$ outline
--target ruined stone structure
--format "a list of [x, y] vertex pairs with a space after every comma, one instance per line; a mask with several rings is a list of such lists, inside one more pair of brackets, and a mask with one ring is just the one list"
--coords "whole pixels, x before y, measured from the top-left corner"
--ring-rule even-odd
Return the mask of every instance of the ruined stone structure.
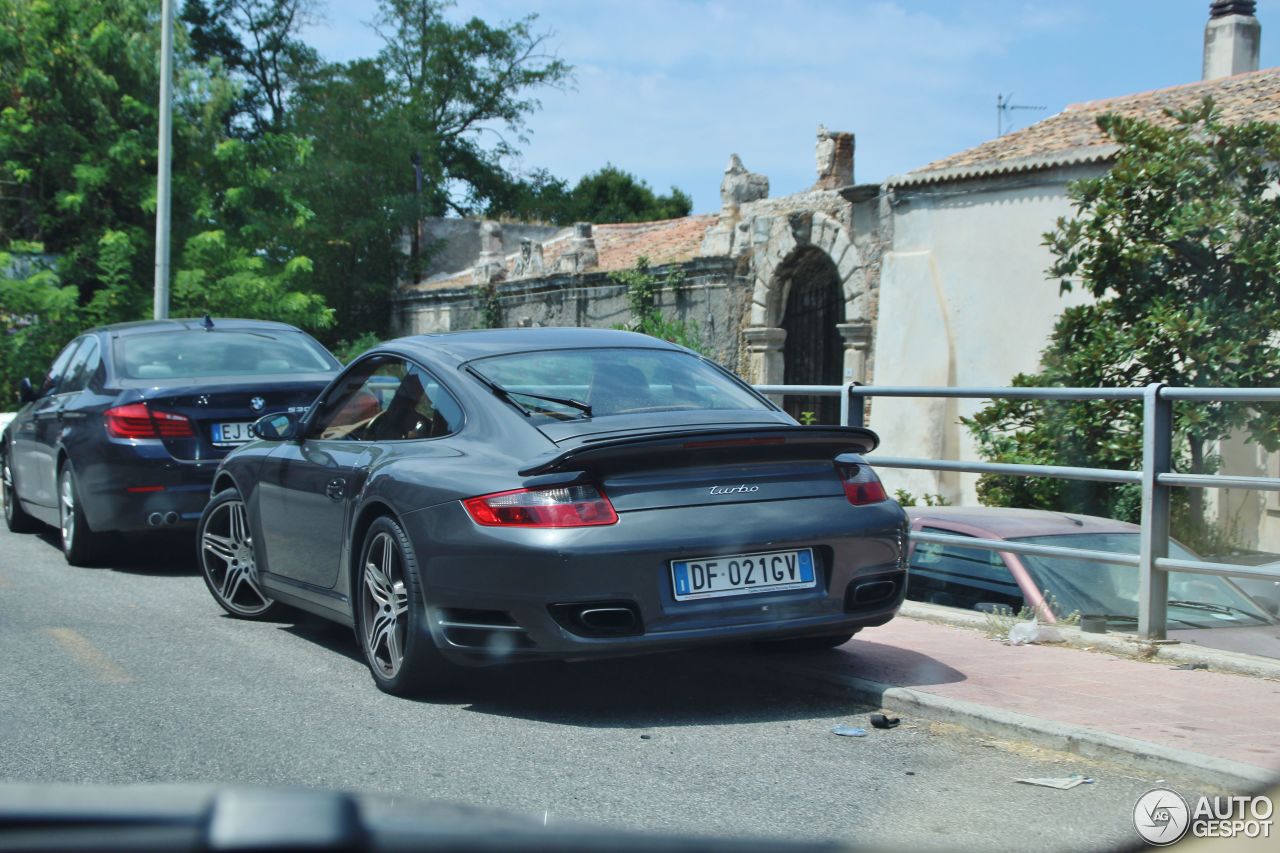
[[[812, 190], [770, 199], [768, 177], [749, 171], [736, 154], [730, 157], [721, 186], [721, 210], [715, 214], [636, 224], [578, 224], [541, 238], [496, 222], [480, 222], [478, 250], [464, 265], [400, 287], [395, 300], [396, 328], [406, 334], [473, 328], [483, 325], [486, 306], [496, 299], [504, 326], [610, 326], [626, 324], [629, 318], [626, 288], [612, 276], [645, 257], [659, 276], [679, 269], [682, 285], [662, 292], [658, 304], [669, 315], [696, 325], [705, 352], [753, 381], [763, 383], [824, 384], [868, 380], [881, 251], [879, 187], [853, 185], [854, 135], [818, 129], [816, 152], [818, 175]], [[833, 401], [814, 399], [788, 400], [791, 409], [816, 411], [824, 420], [834, 420]], [[429, 223], [425, 231], [436, 234], [438, 226]], [[519, 235], [507, 240], [508, 228]]]

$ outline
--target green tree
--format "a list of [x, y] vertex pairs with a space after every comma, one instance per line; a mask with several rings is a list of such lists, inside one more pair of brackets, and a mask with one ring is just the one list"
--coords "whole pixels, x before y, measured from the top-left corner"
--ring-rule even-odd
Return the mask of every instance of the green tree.
[[[1280, 369], [1275, 330], [1280, 327], [1280, 203], [1274, 189], [1280, 177], [1280, 125], [1262, 122], [1226, 123], [1209, 100], [1195, 109], [1171, 115], [1167, 124], [1107, 114], [1098, 123], [1121, 148], [1111, 169], [1099, 177], [1075, 182], [1068, 190], [1078, 212], [1044, 236], [1055, 259], [1050, 271], [1064, 293], [1080, 285], [1096, 300], [1065, 311], [1056, 325], [1038, 374], [1015, 376], [1014, 385], [1142, 386], [1155, 381], [1177, 386], [1252, 387], [1273, 385]], [[997, 401], [966, 422], [989, 460], [1132, 468], [1140, 466], [1141, 414], [1138, 406], [1108, 402], [1060, 403]], [[1202, 473], [1213, 469], [1212, 445], [1240, 429], [1271, 451], [1280, 446], [1280, 413], [1274, 405], [1198, 404], [1175, 406], [1176, 454], [1182, 469]], [[1134, 519], [1138, 510], [1135, 487], [984, 477], [978, 486], [983, 502], [1074, 510]], [[1191, 534], [1203, 523], [1199, 491], [1185, 495], [1183, 528]]]
[[239, 85], [240, 91], [234, 107], [226, 115], [228, 129], [234, 132], [257, 134], [282, 131], [292, 93], [299, 83], [314, 73], [320, 61], [317, 53], [300, 38], [300, 30], [318, 17], [316, 0], [185, 0], [180, 17], [187, 26], [194, 61], [202, 66], [217, 60]]
[[[0, 311], [26, 359], [47, 362], [59, 345], [87, 325], [142, 318], [149, 314], [154, 239], [159, 5], [145, 0], [0, 0], [0, 248], [37, 245], [54, 263], [34, 276], [11, 275], [0, 292]], [[173, 228], [174, 310], [271, 317], [322, 329], [333, 319], [320, 300], [300, 291], [311, 263], [293, 250], [292, 239], [311, 217], [304, 201], [291, 193], [281, 176], [305, 159], [307, 143], [287, 134], [266, 133], [245, 141], [228, 135], [227, 126], [239, 89], [217, 61], [206, 67], [195, 61], [180, 30], [175, 70]], [[67, 292], [76, 294], [75, 304], [66, 303]]]
[[512, 216], [519, 219], [567, 224], [580, 221], [603, 223], [639, 222], [678, 218], [690, 215], [693, 199], [677, 187], [672, 187], [669, 195], [659, 195], [643, 180], [610, 164], [597, 171], [582, 177], [571, 190], [563, 180], [554, 178], [544, 171], [534, 173], [526, 180], [513, 184], [510, 193], [496, 202], [492, 213]]

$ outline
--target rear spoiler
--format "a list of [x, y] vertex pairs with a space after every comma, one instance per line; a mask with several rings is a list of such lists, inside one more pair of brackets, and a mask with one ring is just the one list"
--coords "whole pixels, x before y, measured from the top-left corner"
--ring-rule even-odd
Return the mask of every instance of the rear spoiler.
[[550, 452], [533, 459], [518, 472], [522, 477], [535, 476], [573, 469], [607, 467], [646, 467], [683, 456], [695, 457], [699, 463], [720, 464], [742, 461], [758, 462], [795, 460], [832, 459], [844, 453], [866, 454], [878, 447], [879, 437], [869, 429], [854, 427], [800, 426], [764, 427], [753, 426], [737, 428], [691, 429], [588, 441], [567, 450]]

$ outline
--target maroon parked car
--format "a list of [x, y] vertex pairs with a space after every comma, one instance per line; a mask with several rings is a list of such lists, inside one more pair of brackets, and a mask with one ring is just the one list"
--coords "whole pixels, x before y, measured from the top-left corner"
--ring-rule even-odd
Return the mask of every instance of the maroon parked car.
[[[1025, 606], [1045, 612], [1042, 621], [1055, 622], [1055, 616], [1042, 606], [1046, 593], [1052, 597], [1057, 614], [1105, 615], [1109, 630], [1135, 632], [1138, 619], [1138, 573], [1136, 567], [1098, 563], [1086, 560], [1024, 555], [951, 545], [912, 542], [907, 599], [986, 612], [1008, 607], [1015, 613]], [[909, 507], [911, 530], [1016, 542], [1132, 554], [1139, 553], [1139, 527], [1125, 522], [1071, 513], [992, 507]], [[1221, 576], [1169, 573], [1168, 638], [1228, 650], [1280, 658], [1280, 623], [1236, 584]], [[1198, 560], [1198, 556], [1171, 540], [1170, 557]]]

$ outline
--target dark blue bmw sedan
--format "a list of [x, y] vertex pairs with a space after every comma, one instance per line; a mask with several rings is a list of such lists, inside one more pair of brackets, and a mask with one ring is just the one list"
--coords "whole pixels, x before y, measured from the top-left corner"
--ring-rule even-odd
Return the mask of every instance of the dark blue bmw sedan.
[[149, 321], [108, 326], [86, 332], [67, 345], [37, 388], [25, 379], [19, 389], [23, 405], [0, 440], [5, 518], [10, 531], [34, 531], [42, 522], [59, 528], [64, 555], [77, 566], [105, 557], [112, 533], [192, 526], [201, 516], [217, 464], [229, 451], [249, 440], [249, 424], [265, 413], [304, 411], [338, 371], [340, 364], [321, 344], [299, 329], [277, 322], [204, 318], [200, 320]]

